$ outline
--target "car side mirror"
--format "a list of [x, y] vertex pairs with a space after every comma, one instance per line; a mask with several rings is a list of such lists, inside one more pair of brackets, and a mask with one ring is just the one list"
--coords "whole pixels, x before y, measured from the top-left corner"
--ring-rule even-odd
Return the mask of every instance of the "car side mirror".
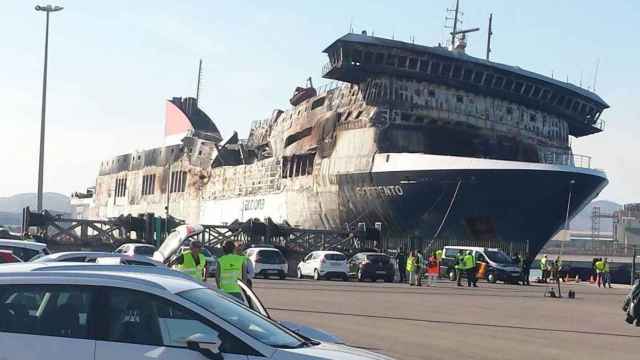
[[222, 354], [219, 349], [221, 345], [221, 342], [217, 334], [207, 334], [197, 333], [190, 336], [186, 339], [186, 344], [189, 349], [200, 353], [208, 359], [213, 360], [219, 360], [223, 359]]

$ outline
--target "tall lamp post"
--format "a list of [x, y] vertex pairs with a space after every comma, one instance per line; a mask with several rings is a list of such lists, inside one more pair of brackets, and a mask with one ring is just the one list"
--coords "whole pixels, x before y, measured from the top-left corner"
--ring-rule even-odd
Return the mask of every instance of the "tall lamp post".
[[64, 7], [51, 5], [41, 6], [35, 6], [35, 11], [42, 11], [46, 13], [45, 49], [44, 54], [44, 65], [43, 78], [42, 97], [41, 120], [40, 138], [39, 159], [38, 178], [37, 209], [39, 213], [42, 210], [43, 200], [43, 178], [44, 156], [45, 126], [46, 97], [47, 81], [48, 44], [49, 30], [49, 16], [51, 12], [61, 11]]

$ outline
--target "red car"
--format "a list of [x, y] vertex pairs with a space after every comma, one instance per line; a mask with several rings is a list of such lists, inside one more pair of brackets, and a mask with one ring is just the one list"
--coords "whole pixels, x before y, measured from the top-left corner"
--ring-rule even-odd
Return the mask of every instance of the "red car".
[[12, 252], [0, 250], [0, 264], [11, 263], [22, 262], [19, 258], [15, 256]]

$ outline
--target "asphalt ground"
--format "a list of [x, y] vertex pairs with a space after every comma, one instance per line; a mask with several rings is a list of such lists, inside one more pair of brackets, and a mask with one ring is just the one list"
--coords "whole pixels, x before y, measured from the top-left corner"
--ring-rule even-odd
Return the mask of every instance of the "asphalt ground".
[[254, 289], [270, 312], [271, 316], [279, 320], [289, 320], [332, 332], [346, 340], [347, 344], [383, 353], [397, 359], [516, 359], [520, 360], [575, 359], [640, 359], [640, 328], [625, 323], [621, 305], [628, 288], [601, 289], [587, 284], [564, 284], [562, 291], [575, 290], [577, 299], [555, 299], [542, 296], [549, 285], [538, 284], [530, 286], [478, 283], [478, 288], [457, 287], [455, 283], [442, 279], [433, 287], [411, 287], [405, 284], [385, 283], [300, 280], [269, 280], [255, 279]]

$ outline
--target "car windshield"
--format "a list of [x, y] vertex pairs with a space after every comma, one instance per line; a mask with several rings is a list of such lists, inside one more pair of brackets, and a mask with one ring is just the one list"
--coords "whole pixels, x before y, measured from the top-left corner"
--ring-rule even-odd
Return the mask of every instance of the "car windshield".
[[372, 254], [366, 256], [366, 259], [371, 262], [376, 262], [385, 263], [389, 262], [389, 258], [387, 255], [381, 254]]
[[327, 260], [336, 261], [344, 261], [346, 260], [346, 256], [342, 254], [336, 254], [333, 253], [329, 254], [325, 254], [324, 258]]
[[201, 307], [219, 317], [253, 338], [263, 343], [274, 347], [283, 348], [296, 348], [305, 346], [305, 341], [276, 324], [253, 311], [238, 303], [219, 294], [211, 289], [199, 288], [178, 293], [179, 296]]
[[139, 255], [147, 256], [151, 256], [153, 255], [155, 251], [155, 247], [151, 246], [136, 246], [134, 249], [134, 254]]
[[268, 263], [279, 263], [283, 261], [283, 257], [281, 253], [277, 250], [262, 250], [258, 252], [258, 258], [259, 256], [261, 262]]
[[492, 261], [499, 264], [512, 264], [513, 262], [511, 258], [503, 252], [498, 250], [486, 250], [485, 253], [488, 258]]

